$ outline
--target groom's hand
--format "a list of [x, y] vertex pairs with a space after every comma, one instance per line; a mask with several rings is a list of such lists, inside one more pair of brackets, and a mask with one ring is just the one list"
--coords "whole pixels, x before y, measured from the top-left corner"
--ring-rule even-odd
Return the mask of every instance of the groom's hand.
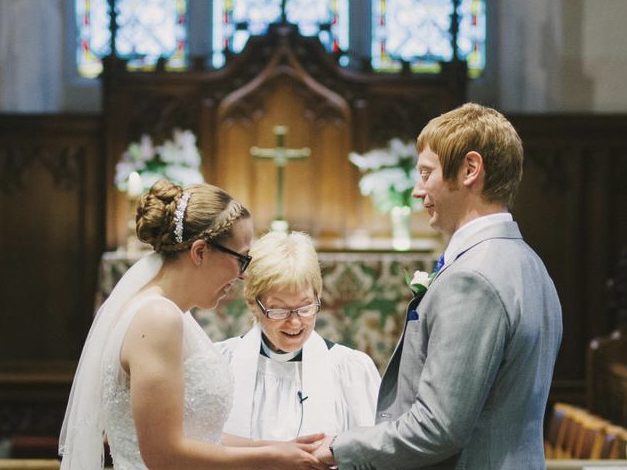
[[316, 443], [320, 444], [325, 437], [326, 437], [324, 433], [314, 433], [316, 434], [311, 434], [303, 436], [298, 437], [292, 440], [292, 442], [303, 444], [311, 444]]
[[314, 457], [315, 457], [324, 464], [329, 465], [329, 468], [337, 468], [335, 460], [333, 455], [331, 451], [331, 445], [335, 438], [335, 436], [327, 435], [319, 446], [313, 453]]

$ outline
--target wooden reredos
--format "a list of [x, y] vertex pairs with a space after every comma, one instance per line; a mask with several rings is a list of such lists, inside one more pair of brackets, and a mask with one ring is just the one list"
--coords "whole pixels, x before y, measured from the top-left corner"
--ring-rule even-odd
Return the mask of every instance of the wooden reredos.
[[463, 102], [466, 88], [466, 68], [463, 62], [446, 63], [438, 75], [386, 74], [340, 68], [334, 56], [326, 52], [317, 39], [301, 36], [294, 25], [273, 24], [266, 35], [251, 38], [242, 53], [229, 59], [225, 68], [218, 70], [195, 70], [184, 72], [128, 72], [123, 61], [113, 57], [106, 58], [102, 79], [106, 155], [107, 247], [112, 248], [123, 243], [128, 211], [125, 199], [113, 186], [114, 167], [127, 145], [147, 132], [157, 140], [169, 136], [174, 127], [190, 129], [196, 134], [203, 159], [203, 173], [208, 182], [222, 186], [249, 207], [254, 215], [258, 231], [265, 230], [274, 216], [275, 171], [272, 162], [252, 160], [248, 149], [254, 145], [266, 147], [275, 145], [272, 129], [276, 124], [289, 126], [286, 144], [290, 147], [311, 147], [311, 158], [288, 164], [286, 171], [286, 217], [293, 228], [307, 231], [319, 238], [342, 238], [355, 229], [368, 229], [375, 235], [386, 235], [388, 228], [381, 215], [373, 211], [368, 200], [358, 193], [358, 171], [347, 159], [349, 151], [363, 151], [385, 143], [391, 136], [413, 139], [429, 119]]

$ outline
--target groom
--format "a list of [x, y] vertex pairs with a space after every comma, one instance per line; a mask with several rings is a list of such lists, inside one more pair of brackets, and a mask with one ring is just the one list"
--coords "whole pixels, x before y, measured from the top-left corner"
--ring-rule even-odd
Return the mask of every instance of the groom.
[[377, 424], [373, 427], [357, 428], [328, 438], [318, 451], [320, 458], [342, 470], [347, 469], [544, 469], [543, 438], [543, 418], [554, 366], [562, 335], [561, 308], [554, 285], [541, 260], [525, 242], [509, 211], [522, 176], [523, 151], [520, 138], [508, 120], [495, 110], [474, 104], [467, 104], [430, 121], [417, 139], [419, 177], [413, 195], [423, 200], [432, 226], [451, 238], [444, 254], [444, 263], [417, 307], [411, 302], [404, 332], [385, 372], [378, 397]]

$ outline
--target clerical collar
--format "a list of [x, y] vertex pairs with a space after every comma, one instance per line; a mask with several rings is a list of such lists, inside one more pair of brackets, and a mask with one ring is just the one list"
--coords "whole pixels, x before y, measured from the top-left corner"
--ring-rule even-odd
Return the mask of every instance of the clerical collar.
[[262, 333], [261, 344], [261, 348], [260, 353], [268, 358], [279, 362], [300, 361], [302, 358], [302, 349], [297, 351], [292, 352], [278, 353], [273, 351], [267, 343], [265, 336]]

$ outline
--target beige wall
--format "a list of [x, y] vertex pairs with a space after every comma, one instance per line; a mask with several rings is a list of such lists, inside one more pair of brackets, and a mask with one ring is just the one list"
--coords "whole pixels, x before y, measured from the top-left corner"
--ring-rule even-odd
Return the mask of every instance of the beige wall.
[[627, 2], [622, 0], [504, 0], [499, 3], [488, 0], [493, 9], [489, 17], [492, 21], [490, 31], [496, 47], [488, 57], [493, 60], [486, 81], [492, 80], [495, 85], [489, 95], [476, 84], [471, 87], [470, 98], [483, 98], [509, 112], [624, 112], [627, 108], [627, 94], [624, 89], [627, 72], [627, 29], [622, 25], [627, 15]]
[[627, 109], [627, 28], [625, 28], [625, 18], [627, 18], [627, 2], [623, 0], [586, 0], [584, 4], [583, 47], [583, 68], [586, 75], [595, 77], [592, 93], [592, 111], [605, 111], [622, 112]]

